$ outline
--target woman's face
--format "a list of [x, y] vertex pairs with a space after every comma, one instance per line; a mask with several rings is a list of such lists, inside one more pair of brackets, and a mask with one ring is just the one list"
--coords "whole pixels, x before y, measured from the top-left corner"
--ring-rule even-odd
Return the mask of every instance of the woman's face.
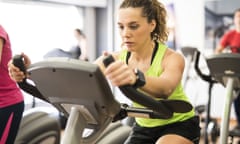
[[119, 9], [118, 18], [118, 23], [119, 31], [122, 41], [122, 45], [130, 51], [134, 51], [141, 50], [141, 48], [143, 48], [151, 42], [151, 33], [154, 29], [156, 24], [155, 25], [155, 21], [148, 23], [146, 17], [142, 17], [142, 8], [132, 8], [128, 7], [130, 8], [125, 8]]

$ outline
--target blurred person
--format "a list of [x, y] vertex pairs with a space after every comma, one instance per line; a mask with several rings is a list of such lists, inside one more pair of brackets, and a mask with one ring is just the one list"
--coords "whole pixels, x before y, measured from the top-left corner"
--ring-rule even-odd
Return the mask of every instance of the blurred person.
[[19, 129], [19, 127], [24, 109], [24, 98], [22, 93], [15, 81], [12, 80], [9, 75], [8, 66], [7, 67], [8, 62], [12, 57], [12, 53], [10, 40], [8, 34], [2, 26], [0, 24], [0, 144], [13, 144], [14, 142]]
[[226, 48], [230, 48], [231, 52], [234, 53], [240, 53], [240, 8], [238, 9], [234, 12], [234, 21], [233, 19], [234, 23], [234, 27], [235, 25], [234, 29], [230, 30], [223, 35], [220, 40], [220, 42], [216, 49], [215, 50], [216, 55], [218, 53], [222, 53]]
[[76, 52], [78, 54], [79, 58], [79, 59], [83, 60], [88, 61], [87, 48], [87, 40], [85, 34], [80, 29], [76, 28], [74, 31], [74, 37], [76, 38], [77, 42], [77, 44], [73, 47], [72, 47], [70, 51]]

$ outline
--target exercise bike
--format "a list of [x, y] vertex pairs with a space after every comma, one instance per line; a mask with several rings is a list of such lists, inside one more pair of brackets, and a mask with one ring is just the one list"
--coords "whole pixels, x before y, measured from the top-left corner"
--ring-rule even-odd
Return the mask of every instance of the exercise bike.
[[[240, 87], [240, 80], [239, 82], [240, 74], [240, 68], [239, 70], [240, 65], [239, 60], [240, 62], [240, 54], [223, 53], [221, 54], [208, 56], [206, 59], [207, 65], [210, 72], [210, 74], [208, 75], [204, 75], [204, 76], [207, 81], [211, 81], [213, 83], [217, 82], [222, 84], [226, 89], [225, 98], [224, 103], [225, 101], [222, 117], [220, 128], [220, 144], [225, 144], [230, 143], [231, 144], [233, 143], [233, 139], [234, 137], [238, 137], [240, 136], [229, 133], [229, 123], [231, 106], [233, 98], [233, 92], [234, 90], [238, 90]], [[199, 55], [196, 57], [199, 58], [200, 52], [199, 52], [195, 54]], [[231, 138], [230, 142], [228, 142], [228, 141], [229, 136]], [[200, 74], [201, 73], [202, 73], [199, 68], [198, 70]]]
[[216, 119], [211, 117], [210, 111], [211, 111], [212, 92], [213, 85], [218, 82], [209, 74], [209, 75], [203, 73], [200, 68], [199, 63], [200, 58], [201, 54], [202, 53], [198, 50], [196, 48], [193, 55], [194, 67], [194, 68], [199, 77], [203, 80], [209, 83], [208, 92], [208, 96], [207, 105], [206, 105], [204, 110], [202, 111], [206, 111], [206, 115], [203, 119], [204, 123], [205, 121], [204, 134], [204, 143], [207, 144], [209, 143], [209, 137], [210, 135], [211, 142], [214, 144], [217, 142], [217, 138], [219, 137], [219, 127], [218, 123]]
[[[191, 77], [189, 76], [189, 72], [193, 67], [198, 77], [199, 76], [202, 80], [203, 80], [209, 83], [208, 90], [208, 95], [207, 104], [196, 105], [195, 108], [196, 113], [199, 114], [201, 117], [201, 122], [205, 123], [204, 124], [204, 126], [202, 130], [202, 134], [204, 138], [204, 144], [208, 144], [210, 140], [211, 142], [211, 143], [215, 144], [219, 135], [219, 126], [216, 119], [211, 117], [210, 111], [211, 105], [212, 93], [212, 89], [213, 85], [218, 81], [216, 81], [209, 75], [204, 74], [200, 69], [199, 62], [200, 56], [200, 52], [197, 48], [193, 47], [185, 46], [187, 47], [182, 47], [181, 50], [186, 59], [187, 64], [186, 67], [186, 74], [184, 84], [185, 88], [188, 81]], [[201, 116], [204, 112], [205, 113], [207, 114], [205, 116]], [[197, 78], [195, 77], [194, 77], [195, 79]]]
[[[114, 97], [108, 82], [97, 65], [84, 61], [67, 58], [52, 58], [33, 64], [26, 70], [24, 68], [21, 56], [19, 56], [14, 58], [13, 63], [21, 69], [21, 70], [29, 73], [34, 85], [31, 84], [26, 80], [18, 84], [23, 90], [51, 104], [64, 114], [68, 118], [66, 127], [63, 136], [61, 140], [61, 144], [95, 144], [93, 143], [102, 144], [110, 143], [119, 144], [124, 142], [130, 132], [130, 128], [125, 131], [117, 131], [113, 134], [112, 130], [107, 131], [115, 124], [126, 117], [133, 117], [156, 118], [167, 119], [172, 117], [175, 112], [180, 113], [184, 113], [192, 110], [192, 105], [186, 102], [178, 100], [168, 100], [166, 99], [157, 101], [139, 92], [131, 86], [129, 85], [119, 87], [123, 94], [133, 101], [134, 101], [146, 107], [147, 108], [139, 108], [131, 107], [126, 104], [119, 103]], [[104, 60], [105, 67], [112, 62], [113, 58], [110, 56]], [[117, 129], [113, 128], [111, 129], [115, 130]]]

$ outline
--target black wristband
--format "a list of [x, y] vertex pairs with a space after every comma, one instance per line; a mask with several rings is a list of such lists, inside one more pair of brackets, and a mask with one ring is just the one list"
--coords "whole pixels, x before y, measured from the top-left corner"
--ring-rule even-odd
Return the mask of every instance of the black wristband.
[[134, 71], [136, 75], [137, 78], [135, 84], [132, 85], [132, 87], [136, 89], [145, 85], [145, 83], [146, 83], [144, 74], [139, 70], [138, 69], [134, 69]]

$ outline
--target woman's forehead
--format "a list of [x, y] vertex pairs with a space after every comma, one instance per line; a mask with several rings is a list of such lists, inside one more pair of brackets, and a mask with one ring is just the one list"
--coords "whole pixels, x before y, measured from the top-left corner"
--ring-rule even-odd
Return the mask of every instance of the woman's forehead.
[[142, 8], [121, 8], [120, 10], [119, 8], [118, 15], [118, 22], [121, 23], [127, 23], [135, 21], [140, 21], [146, 19], [146, 18], [142, 16]]

